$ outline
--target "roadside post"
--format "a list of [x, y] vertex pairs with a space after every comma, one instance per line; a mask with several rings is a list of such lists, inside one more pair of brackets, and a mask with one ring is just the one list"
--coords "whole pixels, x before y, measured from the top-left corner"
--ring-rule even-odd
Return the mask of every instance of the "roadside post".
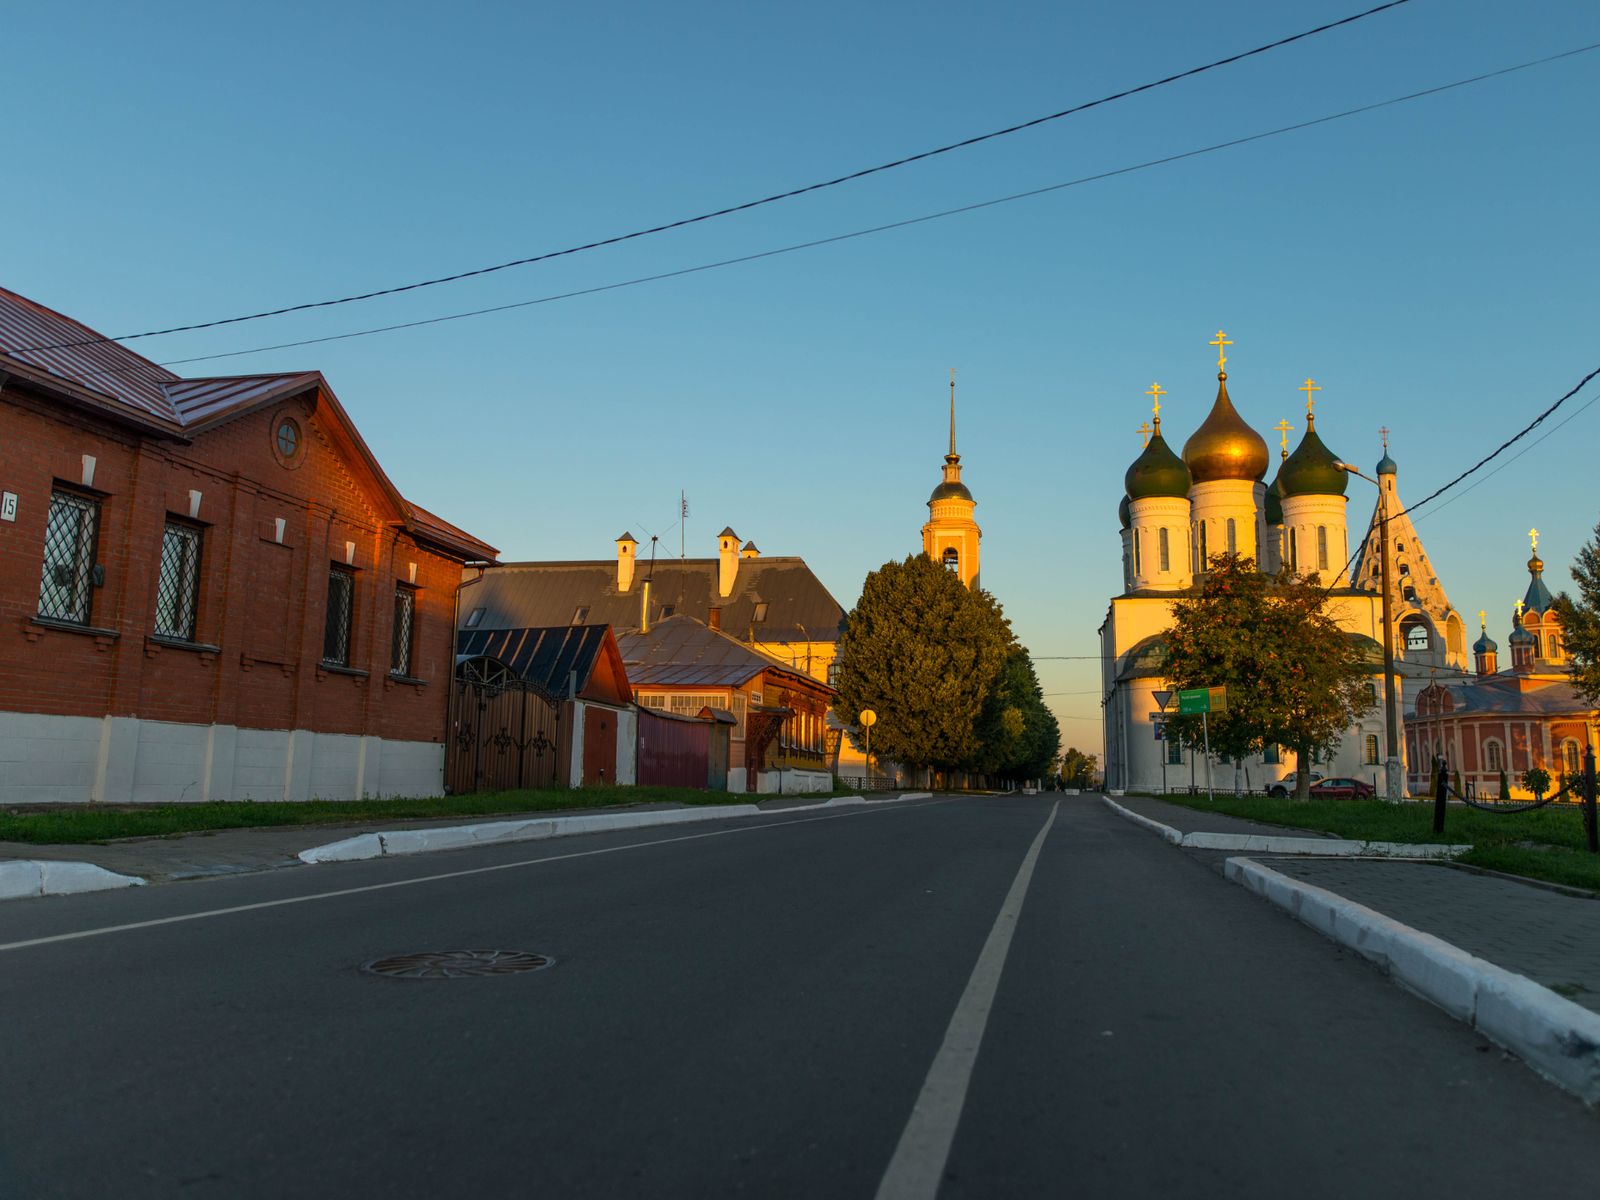
[[872, 790], [872, 773], [870, 749], [870, 730], [877, 720], [877, 715], [873, 709], [863, 709], [858, 716], [858, 721], [864, 730], [865, 738], [866, 780], [866, 790]]
[[1438, 755], [1435, 760], [1435, 775], [1433, 825], [1433, 833], [1440, 834], [1444, 832], [1446, 811], [1448, 782], [1448, 767], [1445, 759]]
[[1159, 706], [1160, 714], [1159, 720], [1162, 731], [1162, 743], [1159, 756], [1161, 761], [1162, 777], [1162, 791], [1164, 797], [1167, 792], [1167, 774], [1168, 748], [1165, 741], [1170, 735], [1170, 731], [1165, 722], [1164, 718], [1173, 694], [1170, 689], [1160, 689], [1153, 692], [1153, 698]]
[[1596, 782], [1596, 758], [1594, 750], [1591, 746], [1585, 749], [1584, 761], [1583, 812], [1588, 852], [1593, 853], [1600, 853], [1600, 822], [1597, 817]]
[[1207, 768], [1207, 782], [1208, 802], [1214, 802], [1214, 796], [1208, 719], [1211, 712], [1227, 712], [1226, 686], [1218, 687], [1185, 689], [1178, 691], [1179, 715], [1201, 715]]

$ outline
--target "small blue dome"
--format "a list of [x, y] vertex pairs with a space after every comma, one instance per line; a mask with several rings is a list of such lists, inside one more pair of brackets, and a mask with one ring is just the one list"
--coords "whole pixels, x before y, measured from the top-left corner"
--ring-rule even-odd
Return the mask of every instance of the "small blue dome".
[[1473, 645], [1474, 654], [1497, 653], [1498, 649], [1497, 644], [1484, 631]]
[[1386, 452], [1377, 465], [1376, 469], [1376, 473], [1380, 475], [1393, 475], [1397, 474], [1397, 464]]

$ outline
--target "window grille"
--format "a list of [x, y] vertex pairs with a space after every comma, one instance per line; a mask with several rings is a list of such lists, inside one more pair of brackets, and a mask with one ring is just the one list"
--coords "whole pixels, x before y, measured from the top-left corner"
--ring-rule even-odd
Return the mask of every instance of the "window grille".
[[394, 599], [394, 613], [390, 670], [392, 674], [409, 677], [413, 675], [413, 656], [415, 625], [416, 593], [409, 587], [397, 586]]
[[39, 609], [41, 616], [88, 625], [90, 618], [99, 505], [95, 500], [69, 492], [53, 491], [51, 497], [45, 537]]
[[1169, 736], [1166, 743], [1167, 764], [1172, 765], [1181, 765], [1183, 748], [1181, 742], [1175, 738]]
[[194, 641], [200, 577], [201, 529], [169, 520], [164, 529], [158, 581], [154, 632], [160, 635], [188, 641]]
[[353, 609], [355, 585], [354, 573], [347, 568], [336, 566], [330, 568], [328, 586], [323, 661], [340, 666], [349, 666], [353, 624]]
[[1379, 761], [1379, 738], [1373, 734], [1367, 734], [1364, 740], [1364, 765], [1377, 765]]

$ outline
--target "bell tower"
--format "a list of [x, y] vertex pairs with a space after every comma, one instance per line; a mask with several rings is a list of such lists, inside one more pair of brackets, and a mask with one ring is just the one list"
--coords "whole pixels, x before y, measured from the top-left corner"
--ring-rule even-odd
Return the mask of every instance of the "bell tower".
[[970, 491], [961, 481], [960, 457], [956, 450], [955, 425], [955, 372], [952, 367], [950, 383], [949, 449], [944, 461], [942, 481], [933, 491], [927, 503], [930, 511], [929, 519], [922, 528], [924, 553], [957, 574], [965, 585], [972, 589], [980, 587], [979, 574], [981, 530], [974, 519], [975, 502]]

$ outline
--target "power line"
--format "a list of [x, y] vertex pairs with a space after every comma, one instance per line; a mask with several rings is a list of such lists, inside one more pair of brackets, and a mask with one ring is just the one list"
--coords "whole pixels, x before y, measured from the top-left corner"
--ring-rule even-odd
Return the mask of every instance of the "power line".
[[36, 346], [27, 350], [49, 350], [138, 339], [199, 330], [374, 299], [476, 277], [609, 246], [716, 219], [840, 185], [1010, 135], [1233, 64], [1355, 22], [1410, 2], [1406, 0], [1389, 0], [1366, 10], [1214, 61], [1049, 114], [814, 183], [696, 215], [562, 249], [438, 277], [330, 299], [302, 303], [242, 315], [151, 330], [109, 338], [94, 338]]
[[[1308, 120], [1042, 187], [839, 234], [716, 261], [525, 300], [437, 316], [239, 350], [167, 360], [159, 365], [168, 367], [325, 343], [427, 326], [562, 301], [762, 260], [882, 233], [1031, 198], [1209, 154], [1420, 99], [1600, 49], [1600, 43], [1591, 43], [1571, 50]], [[141, 366], [95, 373], [120, 374], [147, 369]], [[12, 350], [12, 354], [29, 353], [25, 350]]]

